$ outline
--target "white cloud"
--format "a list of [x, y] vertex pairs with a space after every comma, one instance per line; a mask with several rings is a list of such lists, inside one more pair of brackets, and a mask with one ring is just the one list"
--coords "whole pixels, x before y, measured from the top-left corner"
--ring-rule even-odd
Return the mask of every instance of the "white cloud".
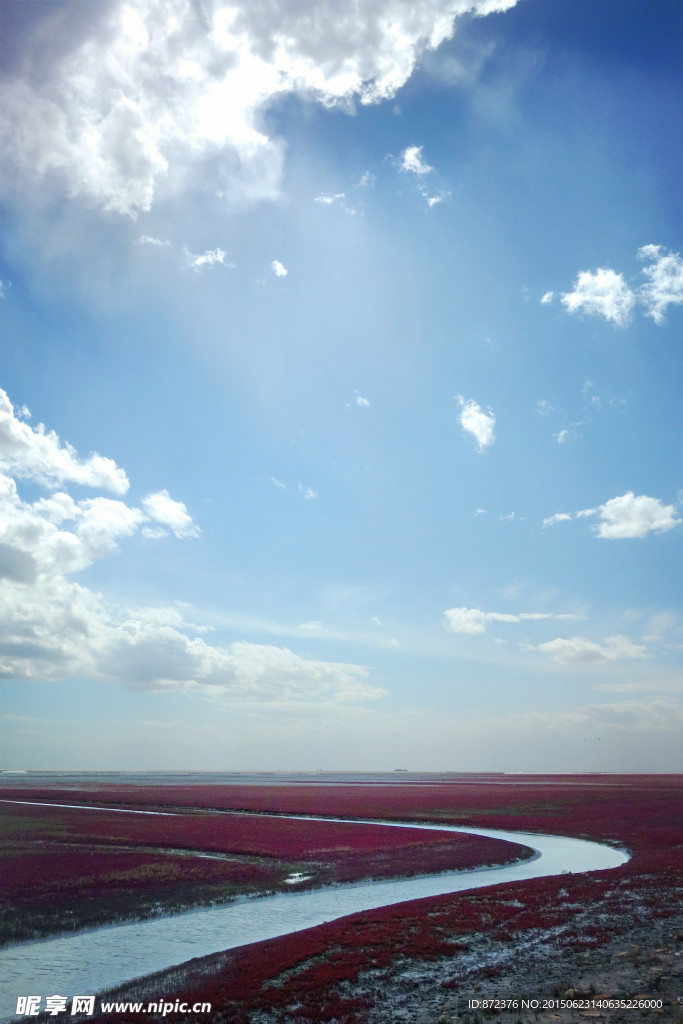
[[278, 277], [284, 277], [288, 275], [288, 271], [281, 262], [277, 260], [273, 260], [271, 263], [271, 267], [274, 273]]
[[[622, 328], [630, 325], [634, 308], [637, 303], [645, 307], [645, 315], [650, 316], [658, 326], [663, 324], [668, 305], [683, 305], [683, 260], [678, 253], [666, 252], [661, 245], [649, 244], [638, 248], [637, 255], [641, 261], [649, 261], [651, 265], [643, 267], [642, 272], [648, 281], [635, 290], [629, 286], [622, 275], [608, 268], [580, 272], [572, 292], [562, 294], [561, 302], [570, 313], [585, 313], [600, 316]], [[541, 299], [542, 304], [552, 301], [554, 293], [548, 291]]]
[[324, 627], [320, 621], [314, 620], [315, 621], [304, 622], [299, 625], [299, 629], [307, 631], [314, 632], [320, 631]]
[[286, 484], [274, 477], [271, 477], [271, 482], [277, 487], [281, 489], [286, 489]]
[[314, 202], [324, 205], [332, 205], [345, 198], [345, 192], [333, 194], [325, 193], [315, 197]]
[[490, 408], [486, 413], [475, 400], [466, 400], [459, 394], [457, 399], [461, 409], [459, 420], [463, 429], [474, 436], [477, 442], [477, 451], [482, 452], [495, 441], [495, 417]]
[[423, 176], [433, 171], [433, 167], [429, 166], [422, 158], [423, 146], [409, 146], [401, 154], [401, 170], [408, 172], [413, 173], [419, 176]]
[[539, 414], [543, 415], [547, 415], [555, 409], [548, 400], [537, 400], [536, 407]]
[[620, 539], [641, 538], [652, 532], [663, 533], [678, 525], [682, 521], [676, 515], [676, 507], [672, 505], [664, 505], [660, 500], [644, 495], [636, 496], [630, 491], [623, 495], [609, 500], [599, 507], [580, 510], [575, 513], [557, 513], [543, 520], [543, 527], [577, 518], [587, 518], [597, 515], [601, 521], [593, 530], [601, 539]]
[[622, 275], [608, 268], [599, 268], [595, 271], [584, 271], [579, 273], [573, 291], [569, 293], [563, 293], [560, 300], [569, 313], [585, 313], [600, 316], [620, 327], [625, 327], [630, 323], [637, 296], [627, 285]]
[[355, 187], [360, 188], [373, 188], [376, 180], [375, 176], [367, 169], [362, 175]]
[[648, 657], [646, 646], [634, 644], [624, 636], [619, 635], [605, 638], [602, 645], [581, 636], [569, 638], [559, 638], [537, 645], [523, 644], [521, 649], [536, 651], [550, 655], [556, 661], [564, 663], [591, 663], [611, 661], [623, 659], [642, 659]]
[[354, 392], [355, 400], [355, 404], [360, 407], [370, 407], [371, 404], [369, 400], [359, 394], [357, 390]]
[[[351, 107], [355, 99], [366, 105], [393, 97], [411, 75], [421, 54], [452, 36], [457, 16], [472, 13], [481, 15], [514, 7], [516, 0], [380, 0], [358, 4], [352, 0], [304, 0], [296, 4], [253, 5], [246, 0], [197, 6], [192, 0], [119, 0], [85, 13], [73, 32], [78, 15], [52, 17], [49, 33], [42, 22], [24, 44], [25, 58], [18, 72], [3, 81], [0, 98], [2, 148], [24, 175], [41, 178], [50, 172], [59, 176], [68, 195], [86, 197], [108, 209], [130, 215], [149, 209], [160, 186], [169, 191], [179, 188], [197, 164], [220, 156], [217, 187], [231, 199], [273, 199], [278, 193], [284, 150], [282, 141], [269, 135], [265, 115], [271, 103], [286, 93], [311, 97], [325, 106]], [[40, 75], [25, 70], [40, 67]]]
[[318, 498], [318, 492], [313, 489], [309, 487], [305, 487], [299, 482], [298, 487], [299, 491], [306, 500], [313, 500]]
[[130, 488], [126, 473], [112, 460], [94, 453], [84, 460], [79, 459], [77, 452], [71, 445], [62, 442], [54, 431], [47, 431], [41, 423], [34, 429], [20, 418], [29, 412], [22, 410], [17, 416], [5, 391], [0, 390], [0, 470], [4, 470], [21, 479], [31, 480], [44, 486], [51, 487], [70, 482], [89, 487], [101, 487], [118, 494], [123, 494]]
[[168, 247], [172, 244], [167, 240], [162, 240], [155, 237], [143, 234], [138, 237], [138, 245], [151, 245], [157, 247]]
[[[657, 499], [643, 495], [635, 497], [633, 492], [628, 492], [622, 496], [611, 499], [595, 510], [602, 521], [596, 529], [598, 537], [610, 539], [639, 538], [650, 532], [666, 532], [681, 522], [675, 515], [675, 505], [665, 505]], [[587, 515], [593, 510], [584, 510]]]
[[573, 423], [553, 434], [553, 438], [561, 445], [569, 444], [576, 439], [582, 437], [579, 428], [583, 426], [583, 422], [579, 421]]
[[172, 499], [166, 489], [149, 495], [143, 499], [142, 505], [149, 518], [169, 527], [178, 538], [196, 537], [200, 531], [190, 516], [184, 503]]
[[[50, 433], [34, 432], [24, 423], [19, 433], [9, 400], [2, 392], [5, 429], [12, 443], [3, 448], [5, 472], [0, 472], [0, 679], [56, 680], [77, 677], [103, 680], [138, 689], [198, 691], [210, 697], [249, 701], [313, 700], [354, 701], [380, 698], [386, 692], [366, 682], [370, 671], [364, 666], [311, 660], [285, 648], [241, 642], [212, 646], [196, 635], [208, 629], [186, 621], [179, 607], [132, 609], [109, 604], [104, 597], [67, 578], [115, 550], [120, 541], [139, 532], [153, 538], [169, 528], [178, 537], [193, 537], [199, 532], [184, 504], [174, 500], [165, 489], [146, 496], [140, 509], [101, 495], [78, 501], [62, 490], [30, 502], [21, 499], [11, 472], [40, 484], [54, 485], [55, 480], [83, 482], [84, 470], [90, 485], [120, 484], [125, 475], [105, 459], [93, 466], [78, 461], [75, 452]], [[97, 474], [103, 463], [108, 471]]]
[[513, 614], [507, 613], [485, 612], [480, 609], [461, 607], [447, 610], [444, 614], [444, 627], [451, 632], [474, 635], [485, 633], [489, 624], [493, 622], [516, 623], [523, 621], [558, 620], [576, 619], [576, 615], [568, 614], [539, 613], [541, 612]]
[[554, 295], [554, 291], [549, 291], [544, 293], [540, 300], [540, 304], [549, 304], [553, 301]]
[[227, 253], [218, 247], [214, 250], [208, 250], [201, 254], [194, 254], [184, 247], [183, 251], [185, 258], [185, 266], [198, 271], [217, 264], [225, 266], [234, 267], [234, 263], [226, 264], [225, 261]]
[[543, 522], [543, 527], [554, 525], [557, 523], [570, 520], [574, 517], [570, 514], [566, 513], [557, 513], [553, 515], [544, 519]]
[[671, 304], [683, 305], [683, 261], [678, 253], [661, 254], [661, 246], [647, 245], [638, 249], [638, 257], [643, 260], [649, 259], [654, 261], [651, 266], [643, 268], [643, 272], [648, 279], [648, 283], [642, 286], [639, 291], [639, 298], [646, 308], [646, 315], [650, 316], [658, 326], [664, 323], [667, 306]]

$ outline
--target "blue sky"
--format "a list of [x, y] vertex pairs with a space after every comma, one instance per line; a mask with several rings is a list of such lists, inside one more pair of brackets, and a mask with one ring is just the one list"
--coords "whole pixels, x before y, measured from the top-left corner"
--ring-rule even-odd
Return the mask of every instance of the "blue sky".
[[683, 10], [670, 0], [362, 2], [253, 5], [160, 0], [100, 3], [3, 1], [0, 133], [3, 138], [0, 459], [0, 668], [8, 768], [353, 769], [564, 771], [680, 771], [683, 632], [680, 561], [682, 507], [680, 386], [683, 313], [679, 40]]

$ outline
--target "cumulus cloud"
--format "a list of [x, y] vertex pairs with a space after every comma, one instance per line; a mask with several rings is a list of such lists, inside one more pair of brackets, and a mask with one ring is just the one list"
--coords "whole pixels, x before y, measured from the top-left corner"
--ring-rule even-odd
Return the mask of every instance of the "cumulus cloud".
[[409, 146], [401, 154], [401, 170], [412, 173], [422, 177], [432, 172], [433, 168], [424, 161], [422, 157], [423, 146]]
[[166, 489], [152, 494], [143, 499], [142, 505], [149, 518], [169, 527], [177, 538], [196, 537], [200, 531], [190, 516], [184, 503], [172, 499]]
[[552, 619], [557, 620], [575, 619], [576, 615], [568, 613], [557, 614], [536, 612], [513, 614], [509, 613], [487, 612], [480, 609], [461, 607], [447, 610], [444, 614], [444, 627], [451, 632], [474, 635], [485, 633], [489, 624], [493, 622], [516, 623], [523, 621], [536, 621]]
[[549, 304], [553, 301], [554, 295], [554, 291], [551, 290], [543, 294], [540, 300], [540, 304]]
[[613, 661], [623, 659], [641, 659], [649, 657], [645, 646], [632, 643], [624, 636], [618, 635], [605, 638], [602, 644], [592, 641], [585, 637], [559, 638], [538, 645], [522, 644], [524, 650], [537, 651], [551, 656], [555, 661], [563, 663], [577, 663], [581, 664]]
[[278, 277], [284, 277], [288, 275], [288, 271], [281, 262], [277, 260], [272, 260], [271, 265], [274, 274]]
[[681, 522], [675, 515], [675, 506], [665, 505], [657, 499], [642, 495], [636, 497], [632, 491], [623, 495], [609, 500], [596, 510], [601, 521], [596, 530], [599, 537], [611, 539], [640, 538], [651, 532], [666, 532]]
[[92, 12], [86, 7], [74, 31], [75, 13], [53, 15], [48, 33], [40, 23], [25, 45], [25, 61], [2, 85], [0, 100], [2, 148], [23, 174], [40, 178], [51, 172], [59, 175], [68, 194], [83, 196], [113, 211], [132, 215], [150, 208], [161, 182], [173, 190], [198, 162], [219, 156], [221, 188], [231, 198], [254, 200], [277, 196], [284, 151], [283, 141], [268, 134], [265, 115], [270, 104], [285, 93], [312, 97], [323, 105], [350, 108], [355, 100], [367, 105], [391, 98], [410, 77], [421, 54], [453, 36], [455, 18], [466, 13], [482, 15], [511, 8], [517, 0], [397, 0], [282, 3], [256, 5], [240, 0], [229, 6], [221, 0], [198, 6], [193, 0], [117, 0]]
[[459, 420], [463, 430], [473, 435], [477, 442], [477, 450], [483, 453], [495, 440], [495, 417], [490, 407], [486, 413], [475, 400], [466, 400], [459, 394], [457, 399], [461, 409]]
[[132, 688], [158, 691], [176, 689], [200, 692], [208, 696], [250, 701], [324, 698], [347, 701], [376, 699], [386, 692], [368, 683], [369, 670], [364, 666], [312, 660], [285, 648], [239, 641], [222, 646], [209, 644], [199, 636], [206, 628], [186, 621], [178, 607], [130, 609], [116, 605], [69, 578], [112, 552], [126, 538], [140, 532], [152, 536], [171, 531], [179, 538], [195, 537], [199, 532], [184, 504], [162, 490], [148, 495], [137, 509], [116, 498], [99, 495], [78, 501], [63, 489], [29, 502], [21, 498], [14, 475], [48, 487], [67, 481], [124, 489], [129, 485], [115, 463], [78, 460], [75, 451], [52, 434], [32, 429], [16, 420], [9, 400], [3, 393], [5, 411], [0, 487], [0, 679], [59, 680], [78, 676], [109, 681]]
[[562, 294], [561, 301], [569, 313], [585, 313], [600, 316], [619, 327], [626, 327], [631, 321], [633, 308], [636, 302], [636, 295], [627, 285], [622, 275], [608, 268], [599, 268], [595, 271], [584, 271], [579, 273], [572, 292]]
[[300, 482], [298, 485], [298, 489], [301, 495], [307, 500], [314, 500], [318, 498], [318, 492], [310, 487], [304, 487]]
[[653, 260], [652, 265], [643, 268], [643, 273], [649, 280], [639, 289], [639, 299], [646, 308], [646, 315], [650, 316], [658, 326], [663, 324], [667, 307], [672, 304], [683, 304], [683, 261], [678, 253], [662, 253], [662, 247], [657, 245], [645, 245], [638, 250], [638, 257], [642, 260]]
[[660, 533], [666, 532], [678, 525], [682, 521], [676, 515], [676, 507], [672, 505], [665, 505], [658, 499], [644, 495], [636, 496], [630, 491], [623, 495], [609, 500], [596, 508], [583, 509], [575, 513], [557, 513], [543, 520], [543, 527], [551, 526], [575, 518], [588, 518], [597, 515], [601, 522], [592, 528], [598, 537], [606, 539], [621, 539], [642, 538], [651, 532]]
[[[627, 284], [623, 275], [609, 268], [599, 268], [594, 271], [583, 271], [579, 273], [573, 291], [561, 294], [561, 301], [569, 313], [584, 313], [600, 316], [619, 327], [626, 327], [631, 323], [633, 311], [637, 304], [645, 307], [645, 315], [650, 316], [659, 327], [664, 323], [668, 305], [683, 305], [683, 261], [680, 254], [666, 251], [659, 245], [649, 244], [638, 248], [637, 255], [639, 259], [650, 264], [642, 268], [642, 274], [647, 278], [646, 283], [633, 287]], [[540, 300], [545, 305], [553, 300], [554, 292], [548, 292]]]
[[117, 494], [124, 494], [130, 488], [126, 473], [112, 460], [94, 453], [84, 460], [79, 458], [76, 449], [67, 443], [62, 443], [55, 431], [47, 431], [42, 423], [33, 428], [22, 420], [28, 412], [15, 414], [14, 408], [5, 391], [0, 389], [0, 470], [8, 472], [13, 476], [49, 487], [53, 487], [70, 482], [85, 486], [103, 488]]

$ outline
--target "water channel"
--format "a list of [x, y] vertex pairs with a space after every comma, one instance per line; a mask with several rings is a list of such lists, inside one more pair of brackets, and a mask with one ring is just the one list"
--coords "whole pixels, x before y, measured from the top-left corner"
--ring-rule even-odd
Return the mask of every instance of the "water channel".
[[616, 868], [629, 859], [624, 851], [586, 840], [508, 831], [411, 823], [403, 825], [382, 820], [363, 823], [463, 833], [511, 841], [535, 849], [536, 857], [504, 866], [397, 879], [351, 883], [309, 891], [242, 899], [229, 904], [133, 923], [109, 926], [13, 946], [0, 952], [0, 1021], [12, 1019], [19, 995], [88, 995], [190, 960], [242, 945], [306, 929], [354, 913], [410, 900], [489, 886], [500, 883], [560, 874]]

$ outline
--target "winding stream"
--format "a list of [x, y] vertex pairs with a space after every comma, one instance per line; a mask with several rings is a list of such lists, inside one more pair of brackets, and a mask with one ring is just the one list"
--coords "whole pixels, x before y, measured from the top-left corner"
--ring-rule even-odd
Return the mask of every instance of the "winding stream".
[[[508, 840], [535, 849], [536, 857], [502, 867], [483, 868], [400, 879], [351, 883], [304, 892], [292, 892], [240, 900], [223, 906], [197, 910], [141, 922], [102, 927], [80, 933], [16, 945], [0, 952], [0, 1020], [9, 1020], [15, 1012], [18, 995], [88, 995], [190, 960], [242, 945], [306, 929], [343, 916], [409, 900], [478, 888], [500, 883], [560, 874], [616, 868], [629, 859], [625, 852], [594, 842], [564, 837], [436, 824], [403, 824], [369, 820], [361, 823], [462, 833]], [[347, 821], [339, 818], [319, 818], [315, 820]]]

